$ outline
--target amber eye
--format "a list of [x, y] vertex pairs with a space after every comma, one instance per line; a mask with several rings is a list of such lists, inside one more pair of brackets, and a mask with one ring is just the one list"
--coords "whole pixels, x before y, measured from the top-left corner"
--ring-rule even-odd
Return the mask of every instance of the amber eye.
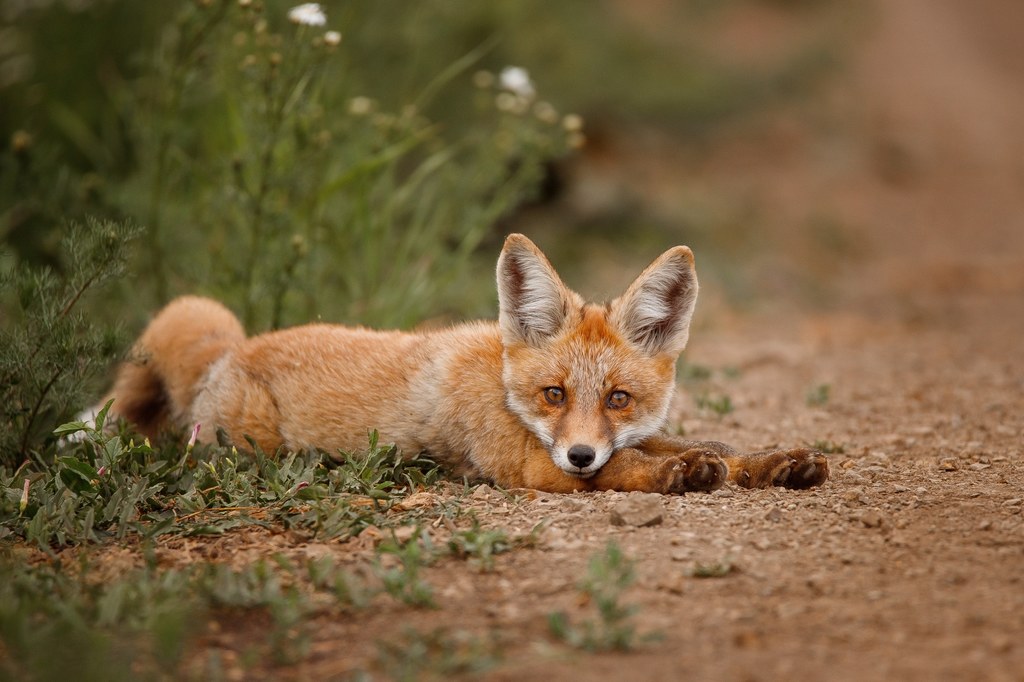
[[631, 396], [624, 391], [614, 391], [607, 397], [607, 406], [613, 409], [621, 409], [626, 407], [631, 402]]
[[546, 387], [543, 392], [547, 402], [553, 405], [561, 405], [565, 400], [565, 395], [564, 390], [558, 387]]

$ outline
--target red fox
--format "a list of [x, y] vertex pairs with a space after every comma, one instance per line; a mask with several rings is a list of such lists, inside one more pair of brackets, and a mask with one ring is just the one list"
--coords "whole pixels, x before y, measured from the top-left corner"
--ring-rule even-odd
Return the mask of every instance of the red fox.
[[622, 296], [605, 305], [589, 304], [565, 286], [543, 253], [524, 235], [507, 237], [496, 267], [500, 319], [423, 332], [380, 331], [316, 323], [247, 338], [239, 320], [221, 304], [205, 298], [183, 297], [172, 301], [154, 318], [119, 371], [112, 391], [113, 411], [150, 436], [167, 427], [186, 431], [198, 422], [207, 441], [220, 426], [237, 445], [249, 436], [264, 450], [316, 448], [331, 452], [359, 450], [371, 429], [379, 429], [381, 442], [395, 443], [404, 453], [425, 453], [457, 474], [488, 479], [501, 486], [556, 492], [611, 490], [674, 493], [715, 490], [728, 479], [743, 487], [813, 487], [828, 480], [827, 457], [809, 448], [742, 454], [721, 443], [689, 441], [663, 432], [675, 386], [676, 361], [686, 344], [698, 290], [692, 252], [682, 245], [669, 249], [640, 274]]

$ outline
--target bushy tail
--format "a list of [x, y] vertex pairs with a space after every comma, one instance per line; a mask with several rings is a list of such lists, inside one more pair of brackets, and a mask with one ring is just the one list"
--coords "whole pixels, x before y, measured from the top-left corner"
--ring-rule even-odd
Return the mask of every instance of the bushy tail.
[[167, 426], [188, 426], [188, 415], [201, 379], [212, 363], [245, 340], [245, 332], [237, 318], [224, 306], [213, 300], [190, 296], [176, 299], [167, 305], [150, 323], [134, 346], [130, 358], [120, 366], [111, 394], [106, 399], [114, 398], [112, 412], [130, 421], [144, 434], [154, 436]]

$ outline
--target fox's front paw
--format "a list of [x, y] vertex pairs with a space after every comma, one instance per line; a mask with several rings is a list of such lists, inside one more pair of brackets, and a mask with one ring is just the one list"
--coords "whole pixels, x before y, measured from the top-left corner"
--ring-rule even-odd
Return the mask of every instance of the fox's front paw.
[[669, 457], [666, 466], [669, 472], [667, 492], [679, 494], [687, 492], [710, 492], [721, 487], [727, 479], [728, 473], [728, 467], [718, 454], [710, 450], [695, 448], [678, 455]]
[[794, 489], [804, 489], [822, 485], [830, 476], [828, 461], [824, 454], [812, 449], [802, 448], [798, 449], [773, 452], [749, 457], [733, 465], [734, 470], [730, 472], [730, 478], [739, 485], [746, 488], [763, 488], [773, 486], [778, 486]]

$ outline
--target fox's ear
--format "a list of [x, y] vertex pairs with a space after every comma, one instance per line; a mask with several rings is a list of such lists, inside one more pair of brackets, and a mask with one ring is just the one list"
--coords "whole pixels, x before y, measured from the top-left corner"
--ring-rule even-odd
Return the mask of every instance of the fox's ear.
[[690, 324], [698, 292], [698, 284], [691, 250], [684, 246], [677, 246], [667, 251], [642, 272], [621, 297], [611, 303], [610, 319], [620, 333], [651, 355], [666, 353], [677, 355], [685, 348]]
[[543, 253], [527, 238], [520, 234], [512, 234], [507, 237], [497, 265], [497, 285], [499, 300], [499, 321], [505, 344], [523, 343], [536, 345], [556, 334], [562, 327], [568, 314], [572, 294], [564, 285]]

